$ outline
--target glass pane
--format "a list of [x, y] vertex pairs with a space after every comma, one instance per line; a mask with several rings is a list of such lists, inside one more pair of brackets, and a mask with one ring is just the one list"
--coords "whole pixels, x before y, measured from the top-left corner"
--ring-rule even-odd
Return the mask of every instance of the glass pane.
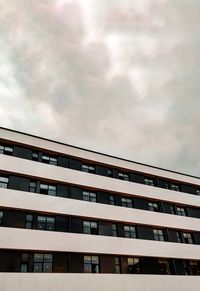
[[91, 256], [84, 256], [84, 263], [91, 263]]
[[42, 156], [42, 159], [46, 161], [49, 161], [49, 157], [47, 156]]
[[33, 215], [29, 214], [27, 215], [26, 216], [26, 221], [32, 221], [33, 217]]
[[46, 217], [44, 216], [38, 216], [37, 220], [39, 221], [37, 222], [46, 222]]
[[7, 188], [7, 184], [5, 183], [1, 183], [0, 181], [0, 188], [2, 188], [6, 189]]
[[1, 175], [0, 180], [0, 182], [7, 183], [8, 183], [8, 178], [6, 177], [2, 177]]
[[83, 196], [83, 200], [85, 201], [89, 201], [89, 194], [88, 196], [84, 195]]
[[43, 254], [37, 253], [35, 253], [34, 256], [34, 262], [43, 262]]
[[90, 192], [90, 196], [93, 197], [97, 198], [96, 197], [96, 193], [94, 193]]
[[53, 255], [51, 254], [44, 254], [44, 262], [52, 262], [53, 260]]
[[99, 273], [99, 265], [92, 265], [92, 272], [95, 273]]
[[46, 189], [47, 190], [48, 189], [48, 185], [44, 184], [40, 184], [40, 188], [42, 189]]
[[133, 258], [128, 258], [128, 265], [133, 265]]
[[56, 196], [56, 191], [52, 190], [49, 190], [48, 193], [48, 195], [52, 196]]
[[56, 218], [50, 217], [48, 217], [46, 218], [47, 222], [52, 223], [54, 223], [55, 219]]
[[47, 229], [46, 228], [46, 223], [43, 223], [39, 222], [38, 225], [38, 229], [43, 230]]
[[56, 191], [54, 190], [56, 190], [56, 186], [49, 185], [49, 189], [52, 190]]
[[34, 263], [34, 272], [42, 272], [42, 263]]
[[96, 202], [96, 197], [94, 198], [91, 197], [90, 200], [92, 202]]
[[97, 256], [92, 256], [92, 263], [94, 264], [98, 264], [99, 260], [99, 257]]
[[26, 229], [32, 229], [32, 222], [26, 222]]
[[120, 263], [119, 258], [120, 257], [115, 257], [115, 264], [118, 265], [119, 265], [119, 261]]
[[4, 217], [3, 216], [3, 211], [0, 211], [0, 218]]
[[83, 233], [86, 234], [91, 234], [91, 228], [85, 227], [83, 229]]
[[88, 263], [84, 263], [84, 272], [87, 273], [91, 273], [92, 271], [92, 266], [89, 262], [89, 265]]
[[120, 274], [120, 266], [118, 265], [115, 266], [116, 273]]
[[28, 265], [26, 264], [21, 264], [21, 266], [20, 271], [23, 272], [27, 272], [28, 270]]
[[50, 223], [47, 223], [46, 226], [46, 230], [51, 231], [55, 230], [54, 229], [54, 224]]
[[91, 222], [91, 227], [93, 228], [97, 228], [97, 223], [95, 222]]
[[88, 221], [83, 221], [83, 226], [86, 227], [90, 228], [90, 222]]
[[5, 147], [5, 151], [9, 152], [13, 152], [13, 148], [9, 147]]
[[52, 263], [44, 263], [43, 270], [43, 272], [47, 273], [52, 272]]

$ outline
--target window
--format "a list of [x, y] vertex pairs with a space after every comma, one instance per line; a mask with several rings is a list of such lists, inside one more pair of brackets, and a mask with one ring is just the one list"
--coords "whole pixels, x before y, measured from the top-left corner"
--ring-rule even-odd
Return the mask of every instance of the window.
[[183, 243], [189, 244], [193, 244], [193, 239], [191, 234], [189, 233], [183, 233]]
[[129, 226], [125, 225], [124, 228], [124, 233], [126, 238], [136, 238], [137, 237], [136, 233], [136, 229], [135, 226]]
[[164, 241], [165, 239], [164, 240], [164, 235], [163, 230], [159, 229], [153, 229], [154, 240], [160, 241]]
[[150, 178], [146, 178], [145, 177], [144, 182], [146, 185], [154, 186], [155, 184], [154, 185], [154, 180]]
[[36, 191], [36, 181], [30, 181], [29, 188], [29, 192], [35, 193]]
[[84, 172], [91, 173], [95, 173], [95, 167], [91, 165], [82, 164], [82, 171]]
[[21, 258], [21, 263], [20, 272], [28, 272], [28, 266], [29, 258], [29, 254], [27, 253], [22, 253]]
[[175, 210], [175, 206], [174, 205], [170, 205], [170, 209], [172, 214], [176, 214]]
[[132, 199], [126, 198], [121, 198], [121, 204], [123, 207], [127, 207], [132, 208]]
[[49, 195], [52, 196], [56, 196], [56, 186], [44, 184], [40, 184], [40, 193], [43, 194]]
[[112, 236], [117, 237], [118, 235], [117, 224], [112, 224]]
[[169, 189], [170, 187], [169, 188], [169, 183], [167, 181], [163, 181], [162, 189], [163, 188]]
[[0, 225], [2, 225], [3, 217], [3, 211], [0, 211]]
[[112, 195], [110, 195], [110, 203], [111, 205], [115, 205], [115, 197]]
[[53, 256], [52, 254], [45, 254], [39, 253], [35, 253], [34, 256], [34, 272], [52, 272]]
[[46, 155], [42, 155], [42, 162], [48, 164], [57, 166], [57, 158]]
[[139, 264], [140, 263], [139, 258], [137, 258], [129, 257], [128, 260], [128, 269], [130, 273], [139, 273], [140, 269]]
[[177, 216], [178, 215], [183, 216], [187, 216], [186, 215], [185, 209], [180, 207], [176, 207]]
[[9, 179], [6, 177], [4, 177], [0, 176], [0, 188], [7, 188], [8, 186]]
[[11, 155], [13, 154], [13, 147], [0, 145], [0, 154]]
[[192, 260], [185, 262], [186, 270], [186, 274], [191, 275], [199, 275], [200, 273], [200, 266], [198, 262], [193, 260]]
[[32, 229], [33, 217], [33, 215], [29, 214], [26, 215], [26, 219], [25, 228], [28, 229]]
[[120, 273], [121, 273], [120, 261], [120, 257], [115, 257], [115, 272], [119, 274]]
[[170, 189], [176, 191], [180, 191], [180, 189], [179, 185], [175, 184], [170, 184]]
[[113, 171], [111, 169], [107, 169], [107, 176], [109, 177], [113, 177]]
[[176, 232], [177, 242], [181, 243], [182, 242], [181, 237], [181, 236], [180, 232]]
[[200, 189], [196, 189], [196, 194], [200, 196]]
[[118, 175], [118, 178], [122, 180], [129, 181], [130, 179], [129, 180], [129, 175], [126, 173], [122, 173], [121, 171]]
[[96, 193], [93, 192], [83, 191], [83, 200], [92, 202], [96, 202]]
[[97, 256], [84, 256], [84, 272], [87, 273], [99, 273], [99, 257]]
[[42, 216], [38, 216], [37, 219], [37, 229], [44, 230], [52, 231], [54, 230], [55, 222], [55, 218], [53, 217]]
[[160, 273], [163, 274], [170, 274], [170, 270], [169, 261], [165, 259], [159, 259], [158, 262], [160, 269]]
[[32, 160], [35, 161], [39, 161], [39, 153], [37, 152], [32, 152]]
[[88, 234], [93, 234], [97, 235], [98, 233], [98, 227], [97, 222], [91, 221], [83, 221], [83, 233]]
[[157, 203], [149, 202], [148, 205], [150, 211], [153, 211], [158, 212], [159, 210], [159, 204]]

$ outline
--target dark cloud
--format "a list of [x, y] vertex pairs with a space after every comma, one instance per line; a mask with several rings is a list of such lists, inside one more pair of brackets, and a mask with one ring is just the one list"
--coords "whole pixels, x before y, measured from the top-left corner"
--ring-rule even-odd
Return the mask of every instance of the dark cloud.
[[200, 141], [199, 133], [200, 121], [199, 108], [200, 98], [199, 94], [200, 42], [200, 4], [198, 0], [134, 0], [109, 0], [90, 0], [86, 1], [52, 0], [35, 1], [17, 0], [0, 1], [0, 96], [1, 106], [0, 111], [1, 125], [60, 140], [69, 143], [101, 151], [135, 160], [189, 173], [199, 175], [200, 165], [199, 153]]

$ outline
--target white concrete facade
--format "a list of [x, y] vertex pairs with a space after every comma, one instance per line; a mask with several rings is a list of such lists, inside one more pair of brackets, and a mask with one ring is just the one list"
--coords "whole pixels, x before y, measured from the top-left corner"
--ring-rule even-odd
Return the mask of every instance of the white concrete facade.
[[[147, 257], [189, 260], [200, 260], [200, 245], [140, 239], [130, 239], [122, 237], [112, 237], [100, 235], [90, 235], [77, 233], [49, 231], [9, 227], [0, 227], [0, 250], [10, 251], [15, 250], [53, 252], [69, 252], [76, 253], [138, 257]], [[145, 226], [192, 232], [200, 232], [200, 219], [192, 217], [175, 215], [131, 208], [89, 202], [68, 198], [56, 197], [16, 190], [0, 188], [0, 209], [12, 209], [22, 211], [29, 211], [41, 213], [48, 213], [48, 215], [67, 215], [90, 219]], [[68, 290], [73, 291], [98, 291], [102, 290], [125, 291], [169, 291], [198, 291], [200, 284], [200, 276], [153, 275], [119, 274], [78, 274], [62, 273], [58, 274], [52, 273], [48, 274], [38, 273], [0, 273], [0, 291], [9, 291], [13, 290], [20, 291], [62, 291]], [[99, 190], [107, 191], [113, 195], [122, 194], [132, 198], [136, 197], [196, 208], [200, 208], [200, 196], [146, 185], [83, 172], [76, 170], [55, 166], [7, 155], [0, 154], [0, 176], [10, 174], [37, 180], [43, 180], [55, 184], [62, 183], [68, 185], [84, 187], [95, 191]], [[36, 137], [0, 128], [0, 140], [7, 141], [12, 145], [16, 144], [44, 151], [66, 155], [106, 165], [159, 177], [170, 179], [175, 182], [189, 183], [200, 188], [200, 178], [193, 177], [124, 160], [62, 144]]]
[[173, 276], [141, 275], [126, 275], [122, 274], [118, 275], [114, 274], [39, 274], [29, 273], [23, 274], [15, 273], [0, 273], [0, 291], [9, 291], [13, 290], [18, 291], [70, 291], [101, 291], [105, 290], [114, 291], [186, 291], [198, 291], [200, 284], [200, 277], [190, 276], [191, 277], [179, 276]]

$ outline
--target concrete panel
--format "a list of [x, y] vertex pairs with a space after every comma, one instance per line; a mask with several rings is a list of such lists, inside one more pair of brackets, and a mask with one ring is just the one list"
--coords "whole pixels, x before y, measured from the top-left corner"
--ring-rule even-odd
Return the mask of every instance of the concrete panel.
[[12, 172], [16, 174], [27, 175], [31, 176], [35, 178], [41, 178], [49, 180], [56, 182], [67, 183], [82, 186], [90, 187], [94, 189], [106, 190], [107, 191], [119, 193], [125, 193], [128, 195], [133, 196], [146, 197], [163, 201], [165, 201], [198, 207], [200, 207], [200, 196], [164, 189], [136, 183], [105, 177], [65, 168], [39, 163], [33, 161], [22, 159], [17, 158], [4, 155], [0, 155], [0, 170], [8, 172]]
[[83, 234], [59, 233], [59, 237], [57, 232], [33, 230], [9, 228], [0, 227], [0, 235], [5, 237], [4, 243], [0, 243], [0, 248], [5, 249], [30, 250], [53, 251], [73, 252], [90, 253], [125, 255], [136, 256], [164, 257], [169, 258], [193, 259], [200, 260], [200, 245], [196, 245], [165, 242], [136, 239], [121, 238], [90, 235]]
[[[31, 273], [21, 273], [20, 276], [20, 286], [19, 290], [35, 291], [36, 279], [37, 279], [37, 275], [36, 273], [34, 277]], [[13, 274], [9, 274], [10, 276], [5, 276], [9, 278], [10, 277], [10, 280], [14, 281], [14, 279], [12, 277]], [[11, 289], [14, 291], [14, 290], [19, 291], [16, 289]], [[14, 275], [16, 275], [15, 273]]]
[[72, 199], [48, 196], [44, 195], [7, 189], [0, 189], [0, 206], [5, 207], [26, 210], [40, 211], [52, 214], [60, 214], [77, 216], [95, 218], [114, 221], [148, 225], [153, 226], [165, 227], [186, 230], [200, 231], [200, 220], [196, 218], [154, 212], [137, 209], [133, 209], [103, 204], [89, 202]]
[[5, 273], [0, 273], [0, 290], [4, 291], [3, 290], [4, 282]]
[[10, 274], [10, 276], [6, 276], [5, 274], [4, 278], [3, 291], [6, 290], [20, 290], [21, 281], [21, 277], [20, 274], [15, 273], [11, 273], [13, 274]]
[[178, 173], [174, 173], [163, 169], [159, 169], [154, 167], [120, 159], [102, 154], [93, 152], [68, 145], [60, 144], [53, 141], [47, 140], [38, 137], [30, 136], [22, 133], [11, 131], [0, 127], [0, 137], [7, 140], [20, 143], [26, 145], [41, 148], [39, 149], [49, 150], [54, 152], [61, 153], [79, 158], [98, 162], [103, 164], [131, 170], [153, 175], [170, 179], [184, 182], [193, 184], [200, 185], [200, 179]]
[[[104, 290], [115, 291], [174, 291], [198, 291], [200, 284], [200, 276], [195, 277], [193, 276], [181, 276], [149, 275], [126, 275], [93, 274], [52, 274], [45, 276], [48, 274], [42, 274], [40, 275], [32, 273], [29, 278], [29, 286], [33, 285], [35, 281], [37, 282], [34, 291], [41, 291], [40, 287], [36, 286], [43, 286], [43, 291], [100, 291]], [[12, 290], [9, 285], [4, 286], [4, 289], [0, 289], [2, 291], [9, 291], [13, 290], [18, 291], [26, 291], [31, 289], [27, 288], [23, 284], [23, 280], [26, 280], [26, 274], [15, 274], [15, 275], [6, 272], [5, 276], [7, 282], [10, 281], [12, 285]], [[43, 283], [46, 282], [46, 277], [50, 279], [48, 280], [55, 283], [54, 289], [50, 289], [48, 284]], [[64, 281], [64, 289], [59, 285], [59, 281]], [[18, 286], [19, 279], [20, 277], [22, 285]]]

